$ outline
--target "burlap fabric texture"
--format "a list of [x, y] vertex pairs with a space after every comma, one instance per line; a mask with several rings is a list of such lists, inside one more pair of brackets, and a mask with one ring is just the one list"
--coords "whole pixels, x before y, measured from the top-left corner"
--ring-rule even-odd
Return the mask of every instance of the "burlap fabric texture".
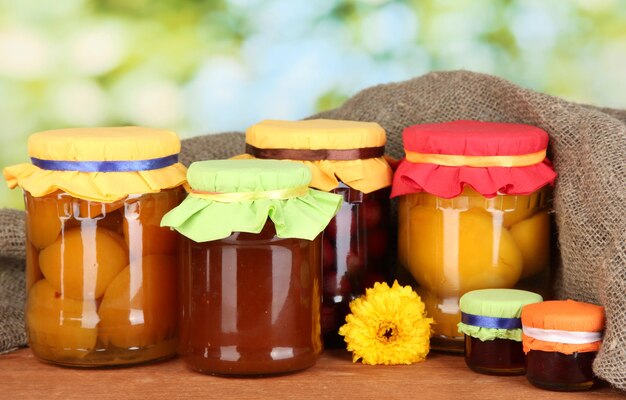
[[[562, 262], [556, 283], [559, 297], [591, 302], [606, 306], [607, 323], [603, 346], [593, 366], [596, 374], [621, 390], [626, 389], [626, 111], [601, 108], [573, 103], [522, 88], [500, 78], [470, 72], [457, 71], [433, 73], [404, 82], [376, 86], [362, 91], [338, 108], [313, 117], [379, 122], [388, 132], [388, 153], [397, 159], [403, 155], [401, 133], [404, 127], [418, 123], [439, 122], [464, 119], [532, 124], [545, 129], [550, 135], [549, 155], [559, 175], [554, 193], [554, 207], [558, 229], [558, 244]], [[0, 351], [24, 345], [21, 305], [24, 296], [22, 270], [15, 267], [15, 262], [3, 259], [0, 268], [0, 335]], [[243, 148], [242, 134], [231, 133], [193, 138], [185, 141], [183, 147], [183, 161], [187, 163], [193, 160], [228, 157], [241, 152]], [[0, 256], [23, 260], [22, 215], [13, 211], [1, 210], [0, 218]]]

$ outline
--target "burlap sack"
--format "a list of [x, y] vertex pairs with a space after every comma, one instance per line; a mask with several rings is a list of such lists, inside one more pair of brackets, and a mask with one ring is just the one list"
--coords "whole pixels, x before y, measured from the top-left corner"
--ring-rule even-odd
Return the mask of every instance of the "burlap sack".
[[25, 251], [24, 218], [24, 213], [16, 210], [2, 209], [0, 213], [0, 354], [13, 350], [26, 344], [26, 336], [23, 323], [24, 317], [25, 283], [24, 266]]
[[[379, 122], [388, 132], [388, 152], [395, 157], [402, 157], [401, 133], [404, 127], [418, 123], [439, 122], [461, 119], [524, 123], [539, 126], [551, 134], [550, 156], [559, 175], [554, 195], [559, 247], [562, 261], [557, 286], [559, 297], [604, 304], [607, 314], [607, 327], [603, 345], [594, 365], [594, 372], [618, 388], [626, 390], [626, 198], [626, 111], [600, 108], [567, 102], [560, 99], [524, 89], [502, 79], [480, 74], [458, 71], [433, 73], [409, 81], [372, 87], [355, 95], [340, 108], [322, 113], [315, 117]], [[0, 339], [2, 345], [16, 346], [24, 344], [19, 313], [8, 319], [5, 308], [23, 298], [22, 287], [12, 288], [22, 272], [2, 265], [4, 274], [0, 276], [0, 333], [8, 333], [10, 340]], [[198, 159], [227, 157], [242, 151], [243, 138], [239, 133], [195, 138], [185, 141], [183, 153], [185, 162]], [[23, 258], [23, 238], [20, 214], [2, 210], [0, 220], [7, 219], [0, 227], [0, 255]], [[19, 326], [20, 330], [8, 330], [6, 326]]]

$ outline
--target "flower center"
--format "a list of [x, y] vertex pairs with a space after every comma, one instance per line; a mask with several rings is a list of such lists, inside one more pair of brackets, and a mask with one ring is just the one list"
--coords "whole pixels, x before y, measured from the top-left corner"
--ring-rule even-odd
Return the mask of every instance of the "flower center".
[[398, 333], [397, 326], [390, 322], [384, 322], [380, 323], [378, 330], [377, 335], [378, 340], [384, 343], [389, 343], [395, 341], [397, 338]]

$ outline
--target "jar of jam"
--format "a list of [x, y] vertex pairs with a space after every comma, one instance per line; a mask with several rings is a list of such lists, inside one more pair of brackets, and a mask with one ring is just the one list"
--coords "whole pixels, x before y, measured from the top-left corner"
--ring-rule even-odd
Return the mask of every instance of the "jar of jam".
[[523, 375], [525, 371], [525, 358], [522, 346], [522, 335], [520, 315], [523, 305], [540, 302], [544, 299], [538, 294], [531, 292], [513, 289], [483, 289], [465, 293], [460, 299], [461, 321], [458, 325], [459, 333], [465, 334], [465, 361], [469, 368], [480, 373], [492, 375]]
[[193, 370], [210, 374], [243, 376], [280, 374], [304, 369], [313, 365], [322, 349], [320, 329], [320, 283], [322, 255], [321, 233], [339, 208], [342, 197], [308, 188], [311, 177], [309, 169], [298, 163], [268, 160], [222, 160], [197, 162], [191, 165], [188, 172], [190, 192], [186, 200], [163, 218], [162, 225], [172, 227], [181, 234], [182, 270], [180, 292], [180, 353]]
[[184, 196], [185, 168], [177, 162], [180, 144], [175, 132], [137, 127], [118, 128], [92, 128], [59, 130], [36, 133], [29, 138], [28, 147], [32, 163], [8, 167], [3, 171], [10, 187], [20, 186], [24, 190], [26, 214], [26, 272], [27, 290], [26, 321], [29, 344], [34, 354], [42, 360], [67, 366], [88, 367], [127, 365], [162, 359], [175, 355], [177, 342], [176, 304], [177, 234], [159, 226], [162, 216], [181, 202]]
[[604, 307], [566, 299], [565, 301], [549, 301], [525, 306], [521, 312], [523, 346], [527, 359], [526, 378], [534, 385], [543, 389], [558, 391], [581, 391], [590, 389], [601, 383], [593, 374], [592, 364], [601, 345], [605, 321]]
[[462, 295], [473, 290], [493, 288], [515, 288], [533, 291], [549, 298], [550, 248], [550, 221], [547, 186], [553, 183], [556, 175], [546, 157], [548, 137], [545, 131], [528, 125], [470, 121], [457, 121], [444, 123], [416, 125], [405, 129], [403, 135], [406, 156], [401, 162], [394, 176], [392, 197], [398, 197], [398, 274], [402, 283], [415, 285], [429, 312], [436, 322], [431, 343], [432, 349], [456, 352], [463, 352], [463, 338], [456, 329], [461, 317], [458, 304]]
[[365, 293], [365, 289], [372, 286], [375, 282], [389, 280], [392, 271], [387, 266], [389, 227], [389, 198], [392, 175], [392, 170], [383, 156], [386, 137], [384, 129], [375, 123], [333, 120], [280, 121], [266, 120], [250, 127], [246, 133], [246, 157], [300, 161], [309, 167], [312, 173], [311, 187], [341, 195], [344, 199], [340, 210], [324, 232], [323, 247], [323, 279], [322, 330], [326, 347], [346, 347], [343, 338], [337, 334], [339, 327], [345, 323], [345, 317], [349, 312], [349, 302]]

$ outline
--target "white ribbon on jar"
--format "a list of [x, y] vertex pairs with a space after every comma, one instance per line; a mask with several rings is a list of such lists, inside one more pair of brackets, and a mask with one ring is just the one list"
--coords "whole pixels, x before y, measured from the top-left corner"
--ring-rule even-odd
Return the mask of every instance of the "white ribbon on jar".
[[553, 330], [522, 326], [523, 334], [531, 338], [543, 341], [570, 344], [585, 344], [592, 343], [602, 340], [602, 332], [587, 332], [575, 331]]

